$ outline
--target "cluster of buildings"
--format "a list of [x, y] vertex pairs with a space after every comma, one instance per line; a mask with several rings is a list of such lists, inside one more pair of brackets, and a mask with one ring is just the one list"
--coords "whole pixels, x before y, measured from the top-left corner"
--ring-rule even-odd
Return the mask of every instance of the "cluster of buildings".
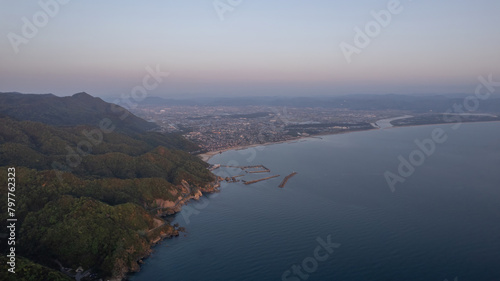
[[133, 112], [141, 117], [159, 124], [164, 132], [174, 132], [180, 133], [200, 146], [202, 151], [215, 151], [233, 147], [291, 140], [303, 136], [338, 133], [350, 130], [359, 130], [372, 128], [370, 124], [380, 119], [390, 116], [394, 116], [394, 112], [355, 111], [344, 109], [316, 108], [295, 108], [260, 106], [173, 106], [169, 107], [149, 105], [139, 107]]

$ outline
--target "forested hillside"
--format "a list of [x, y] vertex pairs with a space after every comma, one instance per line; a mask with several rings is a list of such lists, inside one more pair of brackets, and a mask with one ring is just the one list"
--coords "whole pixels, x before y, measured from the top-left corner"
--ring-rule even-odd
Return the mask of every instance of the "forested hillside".
[[6, 115], [19, 120], [30, 120], [58, 126], [71, 126], [84, 124], [96, 126], [99, 122], [105, 118], [110, 119], [117, 127], [117, 131], [132, 132], [142, 132], [150, 130], [158, 126], [157, 125], [146, 121], [132, 114], [123, 107], [110, 103], [105, 102], [101, 99], [90, 95], [86, 93], [80, 93], [65, 97], [60, 97], [50, 94], [31, 94], [9, 93], [0, 93], [0, 114]]
[[[124, 130], [103, 131], [99, 126], [76, 120], [63, 122], [75, 124], [55, 126], [48, 118], [48, 112], [42, 112], [42, 122], [28, 121], [16, 114], [0, 117], [0, 180], [6, 187], [8, 181], [7, 168], [15, 167], [15, 209], [17, 221], [16, 254], [26, 258], [18, 262], [28, 274], [46, 276], [51, 269], [59, 269], [60, 265], [74, 269], [67, 274], [75, 274], [74, 270], [80, 266], [86, 270], [90, 269], [100, 277], [122, 276], [128, 271], [138, 269], [138, 261], [149, 253], [151, 244], [161, 238], [176, 235], [178, 231], [162, 220], [160, 215], [179, 211], [181, 205], [191, 198], [198, 198], [202, 191], [213, 191], [214, 178], [203, 161], [187, 152], [196, 149], [195, 145], [176, 135], [164, 135], [160, 133], [125, 129], [125, 123], [115, 123]], [[7, 211], [7, 187], [0, 191], [2, 211], [0, 217], [2, 229], [6, 229]], [[97, 118], [111, 117], [97, 107]], [[7, 252], [7, 243], [1, 243], [2, 255]], [[23, 108], [24, 102], [20, 101], [19, 108]], [[82, 107], [81, 112], [90, 110]], [[66, 118], [72, 119], [71, 113]], [[8, 272], [2, 269], [2, 274]]]

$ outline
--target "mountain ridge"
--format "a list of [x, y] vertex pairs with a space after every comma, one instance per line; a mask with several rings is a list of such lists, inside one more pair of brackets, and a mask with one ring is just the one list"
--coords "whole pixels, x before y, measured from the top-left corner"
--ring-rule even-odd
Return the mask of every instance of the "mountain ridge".
[[155, 123], [148, 122], [136, 116], [126, 109], [118, 105], [106, 102], [98, 97], [94, 97], [84, 92], [77, 93], [71, 96], [59, 97], [52, 94], [23, 94], [15, 92], [9, 92], [7, 93], [0, 93], [0, 114], [9, 116], [17, 120], [24, 121], [26, 120], [40, 122], [56, 126], [64, 126], [87, 125], [97, 126], [102, 120], [107, 119], [112, 121], [118, 131], [130, 133], [139, 133], [156, 129], [158, 127]]

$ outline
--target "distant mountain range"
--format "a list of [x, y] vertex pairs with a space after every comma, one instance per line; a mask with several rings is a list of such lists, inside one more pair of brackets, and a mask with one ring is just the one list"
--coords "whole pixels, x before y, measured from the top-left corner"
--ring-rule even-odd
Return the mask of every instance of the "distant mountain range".
[[[455, 104], [464, 104], [464, 98], [468, 95], [427, 95], [423, 96], [411, 95], [385, 94], [387, 95], [354, 95], [323, 97], [241, 97], [181, 99], [170, 99], [158, 97], [148, 97], [141, 102], [140, 105], [187, 106], [276, 106], [303, 107], [313, 107], [342, 108], [354, 110], [409, 110], [417, 113], [432, 112], [444, 112], [451, 108]], [[481, 103], [478, 112], [500, 112], [500, 97], [493, 97]]]

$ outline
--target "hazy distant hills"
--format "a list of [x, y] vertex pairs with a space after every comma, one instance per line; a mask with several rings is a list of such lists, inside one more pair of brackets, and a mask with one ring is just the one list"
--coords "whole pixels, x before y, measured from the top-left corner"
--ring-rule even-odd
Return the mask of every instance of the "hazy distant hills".
[[[411, 95], [385, 94], [387, 95], [356, 95], [324, 97], [229, 97], [207, 98], [179, 99], [168, 99], [157, 97], [147, 97], [140, 105], [188, 106], [274, 106], [307, 107], [343, 108], [354, 110], [409, 110], [417, 113], [432, 112], [445, 112], [455, 104], [464, 104], [464, 98], [468, 95], [427, 95], [423, 96]], [[477, 112], [500, 112], [500, 98], [493, 96], [484, 102], [482, 100]]]
[[40, 122], [51, 125], [60, 126], [66, 126], [85, 125], [98, 126], [99, 122], [105, 118], [110, 119], [116, 127], [117, 131], [132, 132], [142, 132], [157, 128], [156, 124], [144, 120], [132, 114], [122, 107], [106, 102], [99, 98], [90, 95], [86, 93], [79, 93], [66, 97], [60, 97], [50, 94], [31, 94], [9, 93], [0, 93], [0, 115], [6, 115], [17, 120], [26, 120]]

